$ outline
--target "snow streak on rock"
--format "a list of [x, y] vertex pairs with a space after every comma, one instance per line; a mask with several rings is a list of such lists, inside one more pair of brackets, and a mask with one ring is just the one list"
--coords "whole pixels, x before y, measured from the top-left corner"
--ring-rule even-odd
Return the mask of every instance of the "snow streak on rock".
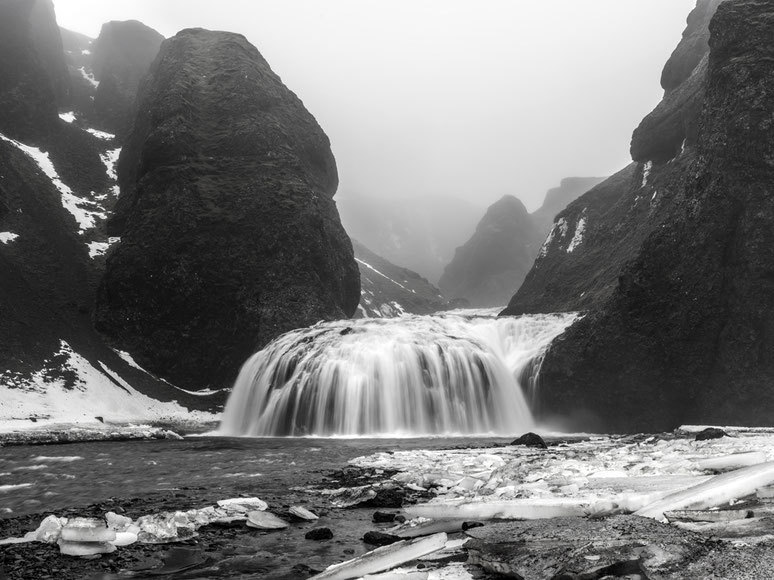
[[459, 311], [443, 315], [328, 322], [284, 334], [244, 364], [224, 412], [220, 433], [228, 435], [268, 436], [401, 436], [510, 433], [527, 428], [533, 423], [518, 378], [547, 345], [576, 319], [575, 314], [496, 318], [491, 312]]
[[83, 234], [87, 230], [95, 227], [97, 218], [105, 219], [107, 214], [95, 203], [76, 196], [68, 186], [62, 182], [48, 154], [35, 147], [29, 146], [0, 134], [0, 139], [12, 144], [34, 160], [41, 170], [45, 173], [60, 192], [62, 205], [75, 219], [79, 227], [79, 233]]
[[585, 208], [577, 222], [574, 235], [567, 248], [567, 253], [571, 253], [582, 243], [583, 239], [583, 235], [585, 231], [586, 225]]

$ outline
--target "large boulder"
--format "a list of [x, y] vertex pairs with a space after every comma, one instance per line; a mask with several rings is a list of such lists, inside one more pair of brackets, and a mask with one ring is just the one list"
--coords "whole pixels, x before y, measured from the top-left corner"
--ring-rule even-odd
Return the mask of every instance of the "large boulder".
[[683, 169], [672, 169], [673, 187], [657, 191], [667, 209], [622, 269], [611, 295], [550, 348], [544, 361], [541, 388], [542, 407], [561, 415], [574, 415], [581, 426], [622, 431], [663, 430], [685, 422], [774, 425], [774, 228], [774, 200], [770, 186], [774, 178], [774, 138], [771, 131], [771, 112], [774, 108], [774, 44], [771, 40], [774, 12], [769, 3], [756, 0], [740, 0], [721, 4], [712, 20], [706, 74], [706, 90], [694, 154]]
[[109, 257], [98, 297], [96, 322], [99, 328], [149, 369], [175, 382], [193, 387], [230, 384], [244, 359], [282, 332], [318, 321], [351, 316], [359, 303], [359, 276], [350, 241], [342, 227], [332, 198], [339, 180], [327, 137], [296, 96], [285, 87], [260, 54], [242, 35], [189, 28], [164, 42], [138, 94], [138, 115], [119, 162], [119, 179], [122, 191], [111, 228], [123, 241]]
[[447, 266], [439, 283], [442, 292], [451, 299], [464, 298], [474, 307], [500, 306], [506, 303], [514, 290], [519, 287], [530, 268], [540, 246], [542, 238], [529, 214], [521, 201], [511, 195], [506, 195], [489, 207], [473, 235], [466, 243], [457, 248], [454, 258]]

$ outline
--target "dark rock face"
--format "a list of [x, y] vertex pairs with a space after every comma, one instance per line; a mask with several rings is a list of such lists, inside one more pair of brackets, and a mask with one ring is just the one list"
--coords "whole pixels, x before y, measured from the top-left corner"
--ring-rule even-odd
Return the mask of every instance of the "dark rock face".
[[698, 0], [696, 6], [688, 16], [686, 28], [679, 43], [668, 60], [662, 72], [661, 85], [667, 93], [671, 92], [681, 86], [683, 82], [689, 78], [692, 73], [709, 51], [709, 23], [717, 8], [723, 0]]
[[466, 241], [474, 231], [480, 209], [463, 200], [447, 197], [420, 196], [389, 199], [350, 195], [337, 200], [343, 225], [351, 237], [358, 240], [374, 252], [395, 264], [399, 264], [412, 270], [436, 284], [454, 255], [455, 249]]
[[355, 256], [360, 272], [361, 298], [355, 318], [394, 317], [404, 313], [417, 314], [429, 314], [450, 308], [438, 289], [417, 273], [394, 264], [371, 251], [353, 238], [352, 242]]
[[99, 36], [93, 46], [93, 60], [92, 64], [95, 78], [99, 82], [94, 99], [95, 116], [101, 128], [112, 133], [122, 135], [128, 132], [133, 119], [135, 99], [140, 82], [149, 69], [158, 52], [164, 37], [153, 29], [137, 21], [112, 21], [103, 25]]
[[51, 0], [1, 0], [0, 5], [0, 129], [6, 136], [26, 141], [38, 139], [42, 135], [55, 131], [59, 122], [57, 111], [59, 101], [66, 95], [68, 76]]
[[337, 171], [327, 138], [300, 100], [282, 84], [255, 48], [239, 35], [191, 28], [165, 42], [139, 93], [137, 120], [119, 161], [119, 179], [122, 191], [112, 228], [123, 237], [121, 244], [109, 257], [98, 297], [97, 326], [135, 356], [141, 364], [172, 381], [194, 387], [229, 385], [242, 362], [254, 351], [282, 332], [321, 320], [352, 316], [359, 302], [359, 277], [350, 242], [341, 226], [332, 197], [338, 184]]
[[543, 368], [541, 392], [546, 407], [559, 414], [576, 414], [578, 424], [611, 430], [634, 431], [670, 429], [679, 424], [695, 422], [771, 425], [774, 420], [774, 262], [774, 198], [769, 190], [774, 174], [774, 140], [770, 128], [770, 116], [774, 106], [774, 46], [769, 39], [774, 23], [774, 7], [759, 0], [740, 0], [721, 4], [711, 23], [710, 53], [707, 65], [706, 89], [695, 152], [684, 166], [672, 162], [664, 170], [672, 184], [658, 194], [666, 199], [656, 223], [622, 269], [610, 297], [566, 333], [547, 353]]
[[446, 268], [439, 284], [444, 295], [454, 298], [466, 298], [472, 306], [479, 307], [499, 306], [507, 302], [514, 289], [519, 287], [532, 264], [542, 239], [523, 203], [513, 196], [505, 196], [489, 208], [470, 239], [456, 250], [455, 257]]
[[710, 20], [723, 0], [698, 0], [696, 6], [688, 17], [683, 37], [663, 69], [662, 80], [665, 96], [655, 110], [645, 117], [633, 134], [631, 145], [631, 154], [634, 161], [645, 163], [649, 161], [660, 164], [674, 158], [681, 150], [695, 145], [701, 109], [705, 94]]
[[531, 214], [537, 230], [544, 238], [552, 228], [555, 216], [576, 199], [606, 179], [602, 177], [570, 177], [562, 179], [559, 187], [553, 188], [547, 192], [541, 207]]

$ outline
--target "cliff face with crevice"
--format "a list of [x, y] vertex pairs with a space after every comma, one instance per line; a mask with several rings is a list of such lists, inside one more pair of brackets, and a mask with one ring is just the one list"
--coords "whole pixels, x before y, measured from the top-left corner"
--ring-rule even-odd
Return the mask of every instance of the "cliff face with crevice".
[[[663, 430], [687, 422], [771, 425], [774, 421], [774, 229], [774, 200], [770, 185], [774, 179], [774, 141], [771, 130], [771, 112], [774, 108], [774, 44], [770, 41], [774, 22], [774, 6], [761, 0], [739, 0], [721, 3], [700, 0], [694, 13], [705, 14], [712, 7], [718, 8], [709, 25], [709, 55], [685, 51], [697, 65], [677, 88], [669, 84], [664, 103], [694, 83], [703, 89], [700, 107], [687, 98], [681, 118], [693, 117], [694, 141], [686, 134], [686, 146], [671, 160], [653, 159], [636, 167], [628, 185], [614, 201], [612, 207], [631, 201], [638, 183], [640, 201], [661, 203], [639, 226], [641, 239], [608, 277], [609, 290], [588, 306], [589, 313], [550, 348], [544, 361], [540, 395], [543, 415], [570, 415], [573, 427], [624, 431]], [[662, 132], [641, 127], [632, 142], [661, 141]], [[610, 249], [623, 238], [609, 225], [596, 231], [597, 238], [607, 237]], [[689, 28], [704, 20], [689, 17]], [[659, 147], [652, 149], [666, 155], [670, 151]], [[687, 31], [683, 40], [695, 37]], [[669, 71], [681, 69], [671, 63]]]
[[326, 136], [298, 98], [284, 86], [257, 50], [240, 35], [189, 28], [165, 42], [139, 92], [137, 117], [118, 165], [122, 194], [111, 226], [122, 242], [109, 257], [98, 300], [97, 327], [137, 358], [144, 366], [175, 382], [195, 387], [230, 385], [243, 360], [280, 333], [321, 320], [352, 316], [359, 302], [359, 278], [351, 244], [340, 223], [333, 197], [338, 183], [336, 165]]

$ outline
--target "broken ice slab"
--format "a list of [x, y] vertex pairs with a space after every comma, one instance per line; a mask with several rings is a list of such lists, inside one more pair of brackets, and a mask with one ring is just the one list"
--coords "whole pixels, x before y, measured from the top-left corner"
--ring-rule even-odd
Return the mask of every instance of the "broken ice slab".
[[774, 534], [774, 518], [768, 517], [753, 517], [753, 518], [730, 520], [731, 521], [680, 521], [672, 522], [672, 524], [681, 529], [724, 538], [735, 538], [753, 536], [764, 536]]
[[104, 520], [96, 518], [75, 517], [68, 520], [62, 527], [60, 536], [62, 540], [69, 542], [109, 542], [115, 540], [116, 536], [115, 530], [109, 529]]
[[262, 511], [267, 509], [268, 507], [267, 503], [256, 497], [252, 497], [248, 498], [231, 498], [217, 501], [218, 506], [230, 512], [246, 513], [250, 511]]
[[138, 539], [139, 543], [162, 543], [173, 542], [188, 539], [196, 535], [195, 530], [197, 525], [186, 512], [163, 512], [159, 514], [143, 516], [137, 519], [136, 524], [139, 528]]
[[138, 532], [130, 531], [123, 531], [119, 532], [116, 532], [116, 539], [110, 543], [116, 546], [119, 547], [130, 545], [138, 541]]
[[111, 511], [106, 513], [105, 517], [108, 527], [118, 532], [121, 531], [125, 531], [129, 526], [133, 524], [133, 520], [131, 518], [117, 514]]
[[437, 519], [417, 518], [394, 527], [387, 530], [389, 533], [402, 538], [413, 538], [435, 534], [440, 532], [453, 533], [461, 531], [465, 520], [459, 519]]
[[114, 552], [116, 548], [111, 542], [87, 542], [69, 541], [61, 539], [57, 542], [60, 548], [60, 553], [64, 555], [77, 556], [87, 556]]
[[768, 502], [774, 501], [774, 486], [766, 486], [758, 489], [756, 493], [758, 499], [763, 501]]
[[367, 574], [372, 574], [389, 570], [441, 549], [445, 546], [448, 537], [444, 532], [414, 540], [404, 540], [387, 546], [381, 547], [351, 560], [331, 566], [321, 573], [314, 576], [309, 580], [348, 580], [361, 577]]
[[478, 520], [505, 519], [539, 519], [569, 516], [585, 516], [592, 508], [591, 502], [587, 499], [577, 498], [527, 498], [514, 500], [493, 502], [438, 502], [408, 506], [403, 510], [411, 517], [423, 517], [431, 519]]
[[705, 509], [722, 505], [727, 503], [731, 500], [754, 494], [758, 488], [774, 483], [774, 462], [766, 462], [726, 473], [713, 477], [703, 483], [675, 493], [670, 494], [659, 500], [647, 505], [635, 512], [637, 515], [659, 519], [664, 519], [664, 512], [685, 509]]
[[248, 513], [247, 516], [247, 526], [259, 529], [271, 530], [274, 529], [283, 529], [289, 527], [289, 524], [280, 518], [269, 512], [256, 510]]
[[299, 518], [309, 521], [313, 521], [319, 519], [317, 515], [305, 508], [301, 506], [291, 506], [289, 509], [289, 513]]
[[378, 493], [370, 486], [358, 486], [360, 487], [342, 488], [334, 490], [326, 490], [321, 493], [330, 497], [331, 504], [335, 507], [340, 508], [349, 507], [363, 503], [375, 498]]
[[363, 580], [427, 580], [429, 577], [429, 572], [425, 571], [408, 571], [404, 572], [390, 572], [375, 574], [367, 574], [363, 576]]
[[682, 510], [668, 511], [663, 514], [669, 523], [682, 522], [725, 522], [742, 519], [753, 518], [754, 512], [750, 509], [741, 509], [737, 510]]
[[60, 537], [63, 526], [68, 522], [67, 518], [60, 518], [54, 515], [48, 515], [41, 523], [37, 529], [33, 532], [28, 533], [25, 537], [29, 537], [31, 540], [48, 543], [55, 543]]
[[763, 463], [767, 460], [766, 454], [759, 451], [752, 452], [738, 453], [729, 455], [698, 460], [695, 465], [700, 469], [706, 471], [710, 471], [723, 472]]

